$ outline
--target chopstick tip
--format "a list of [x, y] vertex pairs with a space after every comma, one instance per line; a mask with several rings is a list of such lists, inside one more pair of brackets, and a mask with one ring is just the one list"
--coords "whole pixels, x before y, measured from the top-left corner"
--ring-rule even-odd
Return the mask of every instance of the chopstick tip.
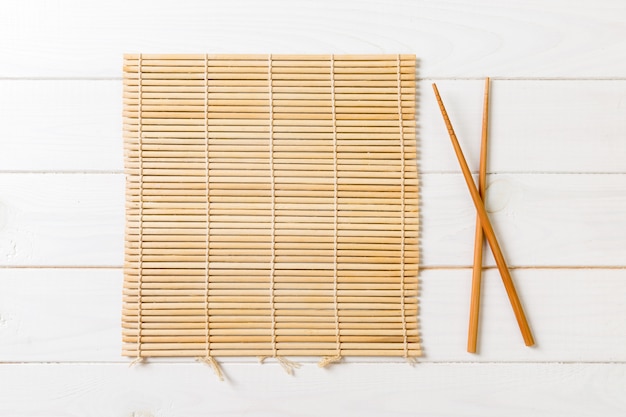
[[438, 99], [440, 95], [437, 87], [436, 83], [432, 83], [432, 87], [435, 95]]

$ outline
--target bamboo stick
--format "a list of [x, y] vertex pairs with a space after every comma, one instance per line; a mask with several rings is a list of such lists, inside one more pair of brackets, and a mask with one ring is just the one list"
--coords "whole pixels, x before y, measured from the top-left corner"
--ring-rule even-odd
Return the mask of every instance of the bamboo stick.
[[[142, 60], [141, 68], [142, 74], [165, 73], [174, 74], [203, 73], [208, 69], [211, 75], [216, 74], [232, 75], [236, 77], [239, 73], [254, 73], [268, 75], [268, 65], [267, 58], [263, 60], [237, 61], [231, 60], [210, 60], [205, 64], [205, 60], [183, 61], [185, 65], [177, 65], [175, 60], [169, 65], [159, 65], [151, 60]], [[397, 74], [397, 60], [393, 60], [373, 62], [369, 61], [349, 62], [334, 59], [334, 75], [349, 74]], [[325, 74], [327, 79], [330, 73], [329, 61], [287, 61], [273, 60], [270, 70], [275, 80], [275, 75], [282, 74], [300, 74], [304, 77], [313, 74]], [[411, 78], [415, 78], [415, 61], [402, 60], [400, 70], [401, 74]], [[138, 61], [126, 61], [123, 70], [131, 75], [136, 75], [139, 70]]]
[[[155, 106], [163, 109], [174, 108], [178, 111], [185, 107], [189, 107], [194, 110], [200, 110], [204, 109], [204, 96], [201, 95], [196, 98], [188, 98], [184, 99], [180, 98], [172, 99], [156, 98], [152, 99], [148, 98], [125, 98], [122, 103], [129, 105], [137, 105], [141, 99], [143, 109], [148, 110]], [[375, 99], [367, 95], [359, 100], [349, 97], [343, 100], [336, 98], [334, 103], [337, 108], [342, 107], [360, 107], [383, 108], [397, 106], [397, 95], [392, 95]], [[248, 98], [233, 98], [229, 97], [210, 100], [210, 107], [218, 110], [224, 108], [231, 106], [238, 106], [266, 109], [270, 102], [268, 95], [254, 99]], [[330, 97], [323, 99], [318, 98], [312, 99], [297, 99], [289, 96], [284, 98], [279, 96], [273, 95], [272, 100], [273, 105], [280, 107], [292, 107], [296, 109], [303, 107], [319, 107], [323, 109], [328, 109], [332, 104]], [[415, 107], [415, 100], [405, 100], [401, 102], [403, 106]]]
[[[323, 316], [281, 316], [281, 321], [272, 324], [270, 315], [259, 316], [243, 315], [216, 315], [211, 317], [212, 329], [229, 329], [270, 328], [280, 329], [285, 328], [302, 328], [306, 329], [321, 328], [336, 328], [335, 318], [331, 315]], [[157, 334], [162, 330], [182, 331], [187, 330], [202, 329], [206, 334], [206, 319], [199, 315], [197, 316], [172, 316], [167, 318], [150, 316], [142, 317], [142, 329], [150, 333], [151, 329]], [[377, 315], [370, 318], [355, 316], [344, 316], [343, 311], [339, 318], [339, 325], [341, 329], [402, 328], [401, 318], [396, 315]], [[134, 321], [122, 321], [123, 333], [130, 336], [138, 329], [136, 316], [126, 318]], [[417, 324], [415, 316], [406, 316], [404, 321]]]
[[[292, 343], [305, 342], [313, 344], [324, 343], [336, 343], [335, 329], [328, 331], [310, 331], [311, 334], [297, 335], [276, 335], [275, 340], [279, 343]], [[396, 334], [386, 334], [387, 332], [379, 329], [376, 333], [381, 335], [367, 335], [368, 332], [358, 336], [340, 336], [340, 343], [402, 343], [403, 339], [402, 333]], [[225, 335], [215, 334], [210, 335], [212, 345], [216, 347], [223, 343], [272, 343], [272, 338], [271, 334], [265, 335], [252, 335], [244, 333], [244, 334]], [[141, 340], [143, 345], [149, 348], [153, 344], [158, 345], [167, 344], [190, 343], [205, 343], [206, 335], [199, 336], [187, 335], [185, 336], [142, 336]], [[122, 337], [124, 343], [137, 343], [137, 337]]]
[[[206, 293], [205, 288], [193, 289], [188, 288], [170, 289], [144, 289], [142, 284], [141, 298], [147, 302], [166, 302], [171, 299], [174, 302], [183, 301], [204, 302], [206, 299]], [[222, 297], [267, 297], [265, 288], [251, 288], [217, 289], [213, 286], [209, 286], [211, 290], [209, 300], [214, 296], [216, 301]], [[294, 289], [288, 286], [286, 290], [276, 286], [275, 293], [276, 297], [305, 297], [309, 296], [330, 297], [334, 297], [334, 292], [333, 288], [319, 289]], [[354, 297], [358, 296], [369, 297], [383, 296], [381, 297], [396, 296], [398, 291], [379, 289], [360, 290], [337, 290], [337, 295], [343, 297]], [[123, 294], [129, 296], [129, 300], [138, 300], [139, 289], [124, 289]], [[417, 295], [417, 291], [409, 290], [405, 289], [401, 295], [405, 297], [413, 297]]]
[[[346, 268], [337, 271], [338, 276], [343, 278], [347, 282], [378, 282], [392, 279], [400, 276], [400, 271], [381, 271], [373, 269], [363, 270]], [[221, 280], [229, 281], [253, 277], [263, 277], [258, 280], [267, 280], [268, 274], [266, 269], [258, 269], [253, 267], [248, 269], [242, 268], [238, 268], [237, 270], [221, 269], [210, 271], [211, 279], [217, 282]], [[147, 280], [151, 276], [155, 279], [161, 279], [169, 281], [174, 281], [179, 280], [184, 281], [188, 279], [187, 275], [206, 275], [206, 269], [196, 271], [187, 269], [170, 268], [166, 270], [162, 269], [153, 269], [147, 268], [143, 271]], [[318, 269], [285, 268], [274, 270], [274, 280], [282, 279], [286, 282], [292, 279], [297, 279], [289, 277], [306, 277], [307, 281], [313, 279], [312, 277], [322, 277], [333, 276], [328, 270]], [[128, 274], [129, 280], [137, 272], [132, 265], [129, 265]], [[405, 277], [415, 275], [405, 270]]]
[[[283, 113], [276, 116], [274, 122], [277, 132], [325, 132], [332, 121], [326, 113], [291, 115]], [[237, 113], [218, 113], [226, 116], [221, 118], [216, 116], [216, 113], [211, 113], [209, 118], [210, 124], [207, 129], [209, 133], [231, 131], [238, 121], [248, 131], [261, 132], [268, 127], [262, 114], [245, 112], [246, 108], [241, 107], [242, 117], [237, 117]], [[375, 130], [392, 132], [389, 128], [390, 122], [395, 121], [396, 127], [399, 123], [398, 115], [388, 115], [375, 114], [368, 118], [363, 117], [355, 118], [360, 115], [355, 113], [354, 118], [342, 117], [336, 121], [338, 133], [363, 132], [371, 132]], [[163, 127], [163, 131], [174, 130], [179, 127], [189, 126], [202, 129], [205, 119], [198, 117], [198, 112], [177, 112], [185, 114], [186, 118], [173, 119], [168, 117], [175, 112], [165, 111], [155, 111], [153, 117], [141, 119], [142, 126], [146, 126], [149, 133]], [[131, 108], [124, 113], [123, 117], [124, 133], [129, 140], [137, 140], [137, 135], [132, 135], [138, 125], [139, 115], [136, 110]], [[413, 108], [403, 114], [403, 123], [406, 127], [405, 133], [411, 133], [415, 129], [413, 119], [408, 116], [414, 115]]]
[[[231, 329], [234, 323], [247, 323], [247, 327], [258, 328], [258, 322], [273, 323], [274, 331], [282, 323], [288, 323], [290, 328], [310, 329], [311, 323], [328, 323], [331, 328], [336, 328], [336, 319], [333, 313], [334, 303], [308, 303], [306, 308], [316, 308], [330, 313], [325, 315], [316, 314], [306, 315], [290, 315], [290, 310], [283, 309], [275, 310], [275, 321], [271, 319], [271, 308], [268, 301], [264, 307], [243, 309], [231, 308], [213, 308], [208, 311], [212, 323], [224, 323], [217, 327]], [[412, 306], [407, 306], [407, 320], [403, 322], [398, 319], [401, 314], [400, 309], [396, 308], [381, 309], [374, 310], [366, 317], [367, 312], [363, 309], [357, 310], [345, 308], [343, 303], [339, 313], [339, 323], [346, 323], [347, 328], [351, 328], [357, 319], [361, 323], [374, 323], [369, 327], [382, 329], [387, 328], [390, 323], [395, 323], [393, 327], [399, 328], [404, 332], [405, 323], [409, 323], [415, 329], [416, 320], [409, 320], [408, 315], [414, 316], [417, 310]], [[159, 328], [185, 328], [188, 323], [196, 323], [196, 328], [200, 328], [202, 322], [206, 322], [206, 310], [200, 308], [179, 314], [174, 306], [158, 310], [150, 309], [141, 313], [142, 329], [155, 327], [149, 324], [153, 324]], [[137, 330], [137, 310], [124, 310], [125, 323], [123, 327]], [[349, 312], [358, 311], [355, 315], [343, 317]], [[396, 317], [393, 321], [387, 320]]]
[[[145, 94], [182, 93], [203, 94], [208, 91], [210, 100], [212, 94], [231, 94], [235, 93], [244, 94], [258, 94], [267, 97], [268, 93], [267, 86], [263, 85], [256, 86], [210, 85], [207, 87], [199, 83], [195, 85], [142, 85], [142, 98]], [[336, 94], [398, 94], [397, 86], [376, 87], [366, 86], [347, 86], [343, 87], [335, 87]], [[273, 88], [273, 94], [328, 94], [328, 90], [320, 87], [307, 87], [299, 86], [295, 92], [293, 87], [285, 87], [277, 86]], [[123, 92], [129, 97], [134, 93], [138, 93], [138, 87], [137, 83], [124, 82]], [[414, 87], [407, 86], [399, 88], [402, 96], [414, 94]], [[346, 99], [351, 97], [343, 97], [340, 99]]]
[[[246, 323], [250, 326], [255, 326], [259, 323], [272, 323], [268, 309], [262, 310], [248, 310], [243, 311], [239, 310], [222, 310], [210, 316], [212, 323], [223, 323], [222, 327], [227, 327], [237, 323]], [[206, 316], [202, 314], [195, 315], [142, 316], [142, 328], [196, 328], [206, 323]], [[388, 310], [378, 310], [376, 315], [371, 315], [366, 311], [345, 310], [340, 312], [339, 323], [374, 323], [381, 327], [385, 327], [390, 323], [402, 323], [398, 311]], [[281, 311], [280, 321], [275, 324], [278, 328], [282, 322], [286, 325], [308, 327], [310, 323], [333, 323], [335, 319], [333, 310], [319, 310], [317, 314], [292, 314], [289, 310]], [[137, 329], [137, 311], [128, 316], [124, 316], [123, 323], [124, 328]], [[405, 316], [406, 322], [417, 323], [415, 315], [408, 311]]]
[[[272, 299], [267, 296], [239, 295], [237, 296], [229, 296], [189, 297], [178, 299], [172, 296], [166, 297], [167, 302], [160, 302], [157, 296], [149, 297], [139, 304], [143, 315], [153, 311], [162, 312], [171, 309], [186, 311], [198, 310], [201, 312], [205, 311], [207, 298], [211, 310], [228, 309], [236, 308], [245, 309], [271, 308]], [[275, 296], [273, 298], [276, 310], [287, 308], [297, 308], [298, 304], [303, 307], [322, 308], [333, 305], [333, 295], [325, 296]], [[358, 297], [340, 296], [338, 300], [339, 305], [346, 309], [350, 308], [357, 309], [362, 308], [369, 303], [375, 303], [377, 309], [399, 309], [400, 296], [393, 297], [389, 296], [379, 297]], [[137, 302], [138, 297], [127, 296], [127, 300]], [[411, 304], [416, 300], [412, 298], [407, 298], [406, 303]]]
[[[260, 60], [267, 62], [268, 54], [170, 54], [141, 54], [142, 59], [149, 60], [203, 60], [207, 57], [210, 61], [219, 60], [231, 60], [235, 61], [248, 60]], [[302, 55], [286, 54], [272, 54], [272, 61], [329, 61], [332, 56], [327, 54], [306, 54]], [[383, 61], [395, 59], [396, 55], [380, 54], [365, 55], [343, 54], [332, 55], [337, 61]], [[399, 56], [401, 60], [415, 61], [415, 56], [411, 54], [403, 54]], [[140, 54], [124, 54], [124, 60], [137, 60]]]
[[[246, 259], [242, 259], [235, 262], [224, 260], [209, 263], [209, 269], [270, 269], [270, 261], [265, 257], [257, 259], [253, 258], [248, 262], [242, 262]], [[363, 258], [357, 259], [346, 259], [339, 265], [338, 269], [361, 270], [394, 271], [399, 271], [400, 269], [396, 263], [382, 264], [384, 263], [363, 263]], [[205, 262], [145, 262], [144, 270], [155, 269], [161, 270], [166, 269], [205, 269]], [[296, 269], [332, 269], [334, 263], [320, 260], [319, 262], [305, 262], [299, 259], [287, 263], [288, 259], [281, 259], [281, 268]], [[405, 270], [416, 270], [418, 267], [412, 264], [407, 264]], [[133, 266], [129, 264], [125, 267], [132, 268]]]
[[[217, 321], [222, 316], [243, 321], [248, 317], [264, 317], [271, 322], [271, 309], [268, 304], [261, 307], [241, 309], [234, 306], [230, 308], [208, 309], [185, 310], [167, 309], [142, 311], [141, 318], [142, 322], [151, 320], [159, 323], [174, 321], [193, 321], [194, 316], [198, 322], [205, 321], [207, 311], [212, 321]], [[305, 307], [298, 307], [294, 309], [284, 308], [277, 310], [275, 316], [290, 317], [294, 320], [305, 322], [304, 317], [314, 321], [324, 320], [329, 321], [334, 320], [333, 303], [321, 304], [310, 303]], [[386, 317], [398, 317], [400, 313], [399, 307], [393, 308], [379, 308], [372, 310], [367, 308], [353, 309], [345, 308], [341, 307], [340, 321], [349, 316], [352, 319], [363, 321], [377, 321], [373, 319], [379, 316]], [[123, 314], [127, 320], [137, 320], [137, 310], [124, 309]], [[417, 311], [416, 307], [409, 305], [405, 310], [406, 315], [415, 315]]]
[[[206, 254], [204, 248], [200, 250], [179, 250], [178, 254], [175, 250], [169, 249], [165, 250], [159, 249], [144, 249], [140, 250], [127, 249], [127, 255], [138, 255], [140, 251], [144, 260], [153, 260], [150, 258], [173, 261], [178, 260], [186, 260], [195, 259], [202, 260], [206, 259]], [[396, 247], [378, 249], [380, 250], [338, 250], [338, 256], [369, 257], [385, 257], [394, 258], [400, 256], [400, 249]], [[326, 246], [311, 247], [300, 249], [276, 249], [276, 255], [303, 256], [311, 255], [316, 256], [333, 256], [333, 245], [324, 245]], [[268, 256], [271, 252], [269, 247], [262, 249], [253, 249], [246, 247], [235, 249], [236, 248], [210, 249], [210, 256], [230, 256], [239, 254], [249, 256]], [[417, 251], [405, 250], [405, 253], [409, 259], [417, 257]]]
[[[358, 323], [340, 323], [342, 335], [349, 337], [343, 341], [349, 341], [350, 337], [364, 336], [368, 337], [383, 336], [402, 336], [403, 332], [402, 323], [390, 323], [381, 329], [381, 323], [364, 323], [360, 326], [352, 326]], [[295, 323], [286, 323], [292, 326], [280, 326], [276, 323], [275, 335], [285, 337], [284, 341], [288, 341], [287, 336], [335, 336], [336, 324], [333, 320], [324, 322], [310, 323], [305, 327]], [[197, 340], [198, 336], [206, 337], [206, 328], [201, 328], [199, 322], [197, 328], [193, 329], [183, 328], [155, 328], [145, 329], [145, 333], [142, 333], [142, 342], [151, 342], [145, 337], [152, 337], [155, 342], [159, 336], [161, 341], [176, 340], [185, 337], [189, 337], [188, 341], [202, 342], [206, 339]], [[271, 336], [272, 322], [250, 324], [246, 327], [241, 326], [233, 327], [232, 324], [222, 323], [220, 327], [211, 327], [209, 336]], [[129, 341], [136, 342], [139, 338], [132, 333], [133, 329], [125, 328], [123, 335]], [[418, 336], [418, 329], [412, 329], [408, 332], [408, 336]]]
[[[253, 255], [260, 256], [267, 254], [271, 245], [269, 239], [264, 242], [250, 244], [246, 242], [234, 242], [226, 245], [216, 244], [209, 244], [210, 256], [230, 256], [234, 255], [253, 256]], [[194, 256], [198, 259], [204, 259], [206, 253], [200, 253], [200, 250], [180, 249], [178, 245], [173, 244], [169, 245], [158, 245], [158, 249], [139, 249], [135, 246], [127, 246], [127, 259], [132, 259], [132, 255], [138, 255], [140, 251], [142, 256], [156, 256], [160, 259], [171, 259], [181, 253], [187, 254], [185, 256]], [[322, 255], [326, 255], [333, 250], [332, 238], [327, 244], [315, 246], [311, 244], [306, 245], [299, 245], [300, 242], [290, 242], [284, 240], [283, 247], [288, 247], [291, 249], [276, 249], [277, 255], [292, 256], [312, 256], [313, 258]], [[337, 249], [339, 255], [352, 256], [356, 257], [363, 256], [367, 257], [374, 256], [388, 257], [392, 258], [397, 257], [400, 250], [397, 245], [378, 245], [375, 250], [366, 250], [359, 248], [351, 250], [341, 249]], [[407, 260], [412, 260], [412, 254], [417, 254], [418, 251], [406, 250]], [[148, 241], [154, 245], [154, 239]], [[206, 245], [202, 245], [203, 250]], [[176, 248], [171, 249], [167, 246]], [[147, 260], [150, 258], [142, 258]]]
[[[142, 129], [143, 135], [142, 144], [151, 145], [169, 145], [192, 146], [206, 143], [204, 131], [191, 132], [166, 130], [166, 134], [162, 131], [154, 132]], [[354, 146], [358, 145], [365, 146], [397, 146], [398, 134], [392, 133], [341, 133], [337, 133], [338, 144], [344, 146], [349, 145]], [[267, 133], [251, 132], [236, 133], [226, 132], [214, 132], [209, 134], [209, 145], [221, 145], [238, 146], [259, 145], [267, 141]], [[332, 134], [314, 132], [310, 133], [300, 132], [296, 133], [288, 132], [273, 132], [278, 145], [298, 145], [307, 144], [319, 146], [328, 144], [333, 138]], [[414, 135], [409, 132], [404, 134], [404, 146], [415, 146]], [[133, 149], [133, 143], [126, 144], [126, 149]]]
[[[374, 172], [378, 172], [390, 170], [395, 172], [402, 164], [391, 160], [379, 159], [372, 159], [367, 165], [364, 160], [345, 159], [341, 158], [338, 162], [338, 167], [342, 170], [360, 170], [359, 166], [364, 167], [368, 167]], [[262, 158], [256, 159], [252, 158], [241, 160], [221, 159], [209, 157], [212, 167], [224, 169], [226, 168], [239, 169], [243, 171], [259, 169], [263, 166], [269, 168], [267, 159]], [[190, 169], [199, 168], [202, 163], [199, 161], [187, 160], [187, 167], [183, 162], [183, 160], [175, 158], [169, 158], [158, 161], [150, 160], [146, 160], [142, 162], [142, 167], [147, 169], [154, 168]], [[309, 158], [294, 160], [286, 158], [279, 161], [275, 162], [275, 168], [279, 170], [283, 167], [293, 167], [297, 166], [303, 169], [308, 169], [315, 170], [316, 165], [326, 167], [327, 163], [322, 160], [316, 160]], [[137, 162], [128, 162], [127, 169], [130, 174], [131, 170], [139, 168]], [[414, 166], [414, 161], [408, 160], [404, 162], [405, 169]], [[233, 164], [241, 165], [233, 167]]]
[[[204, 349], [206, 345], [203, 343], [156, 343], [142, 344], [142, 350], [151, 351], [171, 351]], [[210, 351], [247, 349], [245, 350], [257, 350], [271, 348], [271, 342], [231, 342], [217, 343]], [[277, 350], [285, 352], [289, 351], [293, 352], [310, 351], [336, 348], [335, 343], [330, 342], [312, 343], [306, 344], [311, 347], [307, 349], [302, 349], [302, 343], [286, 342], [276, 343]], [[404, 344], [400, 342], [394, 343], [341, 343], [342, 350], [366, 350], [383, 349], [392, 350], [398, 349]], [[408, 345], [415, 350], [419, 345], [414, 342]], [[291, 355], [298, 355], [298, 353], [291, 353]]]
[[[194, 302], [206, 302], [206, 288], [202, 288], [202, 282], [198, 282], [192, 287], [187, 287], [172, 289], [165, 289], [161, 288], [153, 289], [142, 284], [141, 297], [142, 301], [145, 293], [147, 302], [167, 302], [171, 297], [175, 297], [174, 302], [185, 302], [190, 300]], [[267, 286], [267, 282], [263, 282], [252, 287], [222, 288], [210, 285], [210, 297], [267, 297]], [[281, 282], [277, 287], [276, 295], [283, 297], [303, 297], [307, 296], [334, 297], [334, 284], [331, 280], [323, 283], [322, 289], [308, 290], [303, 288], [294, 289], [292, 285]], [[391, 294], [392, 289], [376, 287], [372, 288], [361, 286], [360, 288], [340, 289], [337, 293], [343, 297], [356, 297], [363, 293], [367, 296], [398, 296], [397, 287], [395, 294]], [[135, 283], [135, 289], [126, 287], [122, 290], [126, 300], [138, 303], [139, 290]], [[404, 284], [402, 296], [408, 298], [417, 296], [417, 291], [412, 289], [415, 283]], [[298, 282], [303, 287], [307, 282]], [[260, 284], [264, 284], [264, 288], [260, 288]], [[313, 293], [307, 294], [307, 290]]]
[[[380, 242], [393, 243], [400, 243], [400, 237], [391, 235], [387, 236], [379, 232], [370, 231], [367, 236], [344, 233], [339, 233], [338, 240], [340, 244], [343, 242], [350, 242], [370, 244], [375, 244]], [[326, 232], [322, 233], [313, 233], [312, 231], [304, 235], [287, 231], [283, 231], [275, 236], [275, 243], [287, 243], [287, 244], [312, 241], [320, 241], [328, 238], [331, 234]], [[147, 248], [151, 244], [166, 245], [164, 242], [176, 243], [181, 242], [205, 242], [204, 238], [197, 238], [192, 235], [179, 235], [172, 233], [173, 234], [151, 235], [144, 236], [144, 244]], [[212, 236], [212, 241], [241, 243], [254, 242], [267, 242], [266, 234], [231, 235], [223, 233], [219, 235]], [[414, 233], [405, 233], [405, 236], [414, 241], [406, 240], [411, 244], [416, 244], [415, 239], [418, 235]]]
[[[205, 293], [205, 281], [200, 279], [193, 281], [182, 282], [170, 281], [163, 282], [159, 281], [154, 282], [147, 279], [141, 279], [142, 295], [154, 295], [170, 293], [175, 294], [182, 290], [187, 294], [199, 294], [198, 291]], [[275, 288], [277, 295], [283, 291], [287, 292], [308, 291], [316, 292], [333, 290], [334, 283], [330, 280], [312, 280], [306, 277], [297, 281], [286, 282], [277, 278], [275, 282]], [[213, 281], [208, 284], [212, 294], [237, 294], [240, 290], [247, 291], [261, 291], [266, 289], [268, 283], [264, 281], [254, 281], [250, 282], [237, 280], [239, 282], [217, 282]], [[339, 293], [355, 295], [357, 291], [362, 291], [366, 294], [370, 291], [379, 291], [383, 294], [388, 290], [397, 290], [397, 283], [350, 283], [343, 282], [339, 277], [337, 287]], [[404, 291], [407, 296], [417, 296], [417, 290], [413, 288], [417, 280], [405, 279]], [[123, 294], [134, 295], [138, 294], [137, 284], [128, 279], [124, 284]]]
[[[156, 307], [143, 309], [142, 305], [141, 320], [146, 322], [152, 319], [156, 322], [165, 323], [173, 320], [173, 318], [188, 320], [194, 317], [199, 318], [206, 317], [207, 310], [202, 308], [188, 309], [181, 312], [176, 309], [186, 308], [175, 304], [158, 309]], [[237, 308], [236, 303], [216, 303], [219, 307], [211, 308], [208, 312], [212, 321], [222, 317], [236, 317], [241, 320], [241, 316], [255, 316], [271, 318], [271, 303], [268, 301], [264, 303], [256, 303], [250, 302], [246, 304], [258, 304], [256, 307], [252, 305], [244, 309]], [[400, 308], [392, 308], [390, 303], [386, 308], [381, 303], [381, 307], [371, 311], [370, 316], [375, 317], [381, 316], [387, 318], [391, 316], [397, 317], [402, 314]], [[281, 306], [290, 306], [294, 304], [304, 304], [307, 309], [317, 308], [321, 310], [332, 312], [334, 305], [332, 301], [324, 303], [305, 303], [299, 301], [289, 304], [281, 303]], [[372, 301], [366, 301], [361, 304], [341, 303], [338, 311], [340, 316], [349, 311], [359, 311], [362, 316], [365, 312], [361, 305]], [[324, 316], [316, 315], [308, 315], [309, 321], [336, 323], [335, 314], [329, 314]], [[282, 315], [286, 315], [287, 307], [274, 310], [275, 313], [273, 323], [281, 323]], [[128, 309], [123, 311], [126, 319], [137, 321], [137, 311]], [[415, 314], [416, 308], [410, 305], [405, 310], [406, 314]], [[299, 321], [295, 323], [308, 330], [308, 324]], [[379, 324], [380, 328], [385, 328], [384, 324]], [[301, 315], [296, 317], [300, 318], [305, 316]], [[259, 313], [265, 310], [265, 314]], [[397, 301], [393, 303], [397, 306]], [[365, 323], [365, 318], [361, 321]], [[372, 319], [367, 321], [377, 321]], [[250, 326], [256, 327], [252, 323]]]
[[[258, 357], [272, 357], [274, 352], [271, 346], [265, 349], [254, 348], [246, 349], [245, 346], [237, 350], [227, 349], [210, 349], [210, 355], [217, 357], [249, 356]], [[341, 348], [341, 353], [345, 356], [360, 356], [401, 357], [405, 355], [404, 349], [345, 349]], [[142, 351], [143, 357], [201, 357], [207, 354], [206, 348], [200, 349], [176, 350], [148, 350]], [[331, 356], [336, 354], [336, 347], [326, 349], [279, 349], [276, 356]], [[421, 350], [418, 343], [414, 343], [409, 350], [409, 356], [421, 356]], [[136, 355], [136, 347], [129, 344], [122, 352], [123, 355], [132, 357]]]
[[[206, 276], [206, 269], [185, 269], [170, 268], [163, 270], [148, 270], [141, 278], [141, 288], [159, 288], [163, 285], [196, 285], [201, 282], [205, 286]], [[399, 270], [386, 271], [382, 270], [355, 270], [343, 269], [338, 271], [338, 281], [341, 287], [349, 288], [355, 285], [370, 285], [374, 283], [384, 283], [398, 285], [402, 274]], [[241, 287], [233, 285], [234, 289], [261, 283], [266, 287], [269, 280], [268, 270], [240, 269], [236, 275], [224, 274], [228, 270], [217, 270], [209, 272], [211, 288], [220, 287], [228, 287], [228, 283], [234, 280], [239, 280]], [[331, 282], [327, 276], [284, 274], [285, 270], [275, 270], [275, 277], [276, 288], [281, 288], [280, 282], [288, 288], [294, 288], [299, 284], [310, 283], [313, 288], [320, 283], [326, 284]], [[127, 275], [127, 282], [137, 288], [139, 276], [136, 269], [129, 267]], [[404, 271], [405, 277], [405, 285], [416, 285], [415, 270]], [[329, 269], [319, 271], [328, 272], [332, 278], [333, 269]], [[264, 274], [260, 276], [253, 274], [258, 271]]]
[[[236, 77], [240, 74], [259, 74], [268, 75], [267, 61], [250, 61], [246, 63], [238, 62], [236, 66], [231, 63], [219, 61], [212, 61], [209, 70], [212, 76], [215, 74]], [[381, 74], [396, 75], [397, 69], [395, 59], [374, 65], [348, 65], [337, 60], [333, 75], [338, 76], [344, 74]], [[275, 65], [276, 61], [272, 66], [271, 71], [274, 79], [281, 74], [302, 74], [306, 76], [317, 74], [324, 74], [327, 79], [330, 73], [329, 63], [321, 61], [316, 62], [298, 63], [307, 65], [293, 65], [294, 61], [290, 61], [288, 65]], [[152, 74], [170, 74], [175, 77], [193, 73], [200, 73], [204, 74], [206, 70], [204, 61], [196, 61], [195, 65], [172, 65], [166, 66], [154, 65], [149, 61], [142, 61], [142, 71], [143, 75]], [[136, 74], [139, 70], [137, 63], [127, 62], [123, 69], [130, 74]], [[406, 74], [410, 77], [415, 75], [415, 66], [403, 65], [400, 70], [402, 74]]]
[[[193, 323], [189, 322], [177, 323], [148, 323], [143, 323], [142, 336], [167, 335], [206, 335], [206, 329], [204, 323], [200, 322]], [[266, 334], [272, 327], [272, 323], [268, 320], [265, 321], [245, 322], [215, 322], [210, 331], [214, 334], [242, 334], [249, 333]], [[383, 325], [385, 332], [402, 330], [402, 322], [345, 322], [339, 322], [339, 328], [346, 331], [346, 334], [365, 334], [373, 330], [380, 330]], [[289, 332], [300, 332], [304, 330], [330, 329], [334, 331], [337, 325], [333, 319], [324, 321], [302, 323], [286, 322], [280, 322], [275, 324], [276, 333]], [[123, 328], [123, 334], [127, 337], [136, 337], [137, 328], [130, 325]], [[410, 331], [413, 336], [418, 335], [418, 331], [415, 329]]]
[[491, 248], [511, 304], [513, 309], [525, 343], [528, 347], [534, 345], [534, 340], [523, 309], [503, 255], [489, 219], [482, 200], [475, 185], [450, 121], [435, 83], [433, 89], [451, 140], [469, 190], [477, 211], [484, 234]]
[[[142, 180], [151, 180], [155, 182], [162, 180], [165, 182], [174, 182], [191, 181], [196, 182], [207, 181], [206, 171], [187, 169], [189, 170], [167, 168], [159, 169], [149, 168], [147, 169], [143, 168], [141, 173], [143, 174]], [[338, 170], [337, 174], [338, 178], [366, 178], [370, 179], [389, 178], [397, 178], [397, 173], [390, 170], [385, 170], [366, 172], [362, 172], [350, 170], [342, 171]], [[209, 172], [209, 177], [231, 177], [235, 174], [240, 174], [244, 173], [251, 177], [271, 178], [264, 169], [250, 169], [246, 171], [227, 169], [211, 169]], [[275, 168], [274, 172], [274, 176], [304, 179], [312, 177], [306, 175], [313, 167], [306, 170], [304, 166], [294, 170], [280, 169]], [[332, 178], [331, 172], [321, 169], [316, 174], [313, 178]], [[408, 169], [403, 179], [408, 180], [417, 178], [416, 169]], [[132, 175], [139, 175], [139, 170], [129, 169], [125, 173]]]

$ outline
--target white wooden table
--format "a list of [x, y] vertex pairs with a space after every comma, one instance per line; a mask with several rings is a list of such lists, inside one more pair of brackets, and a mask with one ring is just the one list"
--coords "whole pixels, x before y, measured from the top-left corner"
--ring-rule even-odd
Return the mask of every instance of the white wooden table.
[[[356, 0], [175, 2], [157, 1], [3, 1], [0, 5], [0, 416], [321, 416], [626, 416], [626, 5], [622, 0], [571, 1], [414, 1]], [[276, 364], [259, 365], [249, 360], [223, 360], [228, 383], [220, 383], [209, 368], [189, 360], [162, 360], [129, 369], [127, 359], [120, 356], [120, 321], [123, 250], [124, 192], [121, 128], [121, 65], [123, 52], [206, 52], [220, 53], [416, 53], [419, 58], [419, 132], [422, 210], [421, 331], [425, 355], [415, 368], [399, 361], [353, 360], [322, 370], [311, 359], [291, 378]], [[465, 353], [475, 214], [429, 85], [437, 81], [471, 166], [477, 167], [484, 76], [493, 76], [490, 168], [487, 204], [538, 342], [535, 348], [525, 348], [495, 268], [485, 273], [479, 356]]]

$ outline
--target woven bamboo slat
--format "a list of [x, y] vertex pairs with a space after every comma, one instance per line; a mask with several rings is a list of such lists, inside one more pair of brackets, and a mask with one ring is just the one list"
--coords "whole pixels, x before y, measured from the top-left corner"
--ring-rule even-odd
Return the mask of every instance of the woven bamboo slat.
[[124, 59], [123, 123], [126, 177], [126, 232], [123, 301], [123, 354], [132, 357], [168, 357], [271, 356], [395, 356], [411, 358], [421, 355], [417, 316], [419, 215], [416, 135], [415, 56], [407, 55], [181, 55], [128, 54]]

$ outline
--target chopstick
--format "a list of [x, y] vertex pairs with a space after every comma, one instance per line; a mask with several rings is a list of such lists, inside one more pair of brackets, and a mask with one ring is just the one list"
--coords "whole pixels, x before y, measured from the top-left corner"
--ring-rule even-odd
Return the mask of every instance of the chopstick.
[[484, 234], [491, 249], [512, 307], [525, 344], [528, 346], [534, 345], [534, 340], [523, 309], [503, 255], [492, 226], [477, 188], [475, 184], [453, 128], [442, 100], [436, 85], [433, 83], [433, 89], [451, 140], [454, 149], [471, 196], [477, 211]]
[[[467, 351], [470, 353], [476, 353], [477, 345], [479, 321], [481, 288], [484, 238], [482, 227], [480, 222], [480, 218], [477, 214], [476, 221], [475, 235], [474, 256], [469, 323]], [[482, 200], [485, 201], [487, 161], [488, 128], [489, 112], [490, 79], [486, 78], [485, 83], [482, 124], [480, 159], [478, 182], [478, 191]]]

